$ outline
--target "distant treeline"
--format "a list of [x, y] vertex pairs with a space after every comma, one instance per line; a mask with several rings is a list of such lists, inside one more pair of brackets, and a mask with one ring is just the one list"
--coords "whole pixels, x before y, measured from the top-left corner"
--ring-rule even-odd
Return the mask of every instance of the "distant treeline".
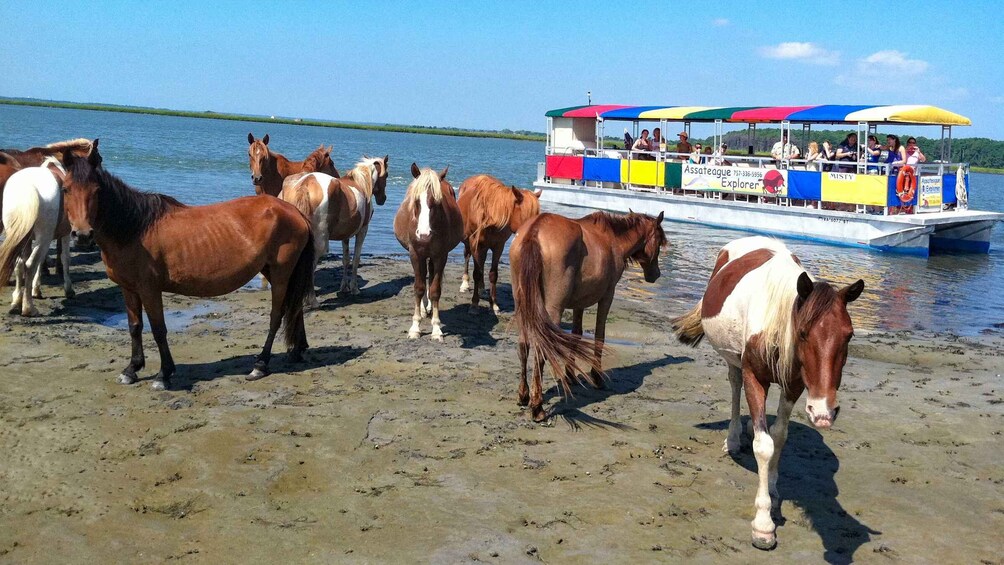
[[546, 137], [543, 133], [520, 130], [515, 131], [506, 129], [500, 131], [467, 129], [450, 127], [382, 124], [366, 124], [297, 118], [271, 117], [224, 113], [209, 111], [199, 112], [117, 105], [80, 103], [16, 98], [0, 98], [0, 104], [130, 113], [181, 117], [298, 125], [406, 133], [419, 133], [435, 135], [522, 140], [531, 141], [545, 141]]

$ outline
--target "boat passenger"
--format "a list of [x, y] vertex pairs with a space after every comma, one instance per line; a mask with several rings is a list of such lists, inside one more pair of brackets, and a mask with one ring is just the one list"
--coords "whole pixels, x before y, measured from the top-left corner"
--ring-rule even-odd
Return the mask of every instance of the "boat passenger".
[[833, 170], [833, 165], [830, 161], [834, 161], [836, 157], [835, 151], [829, 140], [824, 140], [821, 149], [821, 161], [829, 161], [822, 164], [821, 170], [824, 172], [829, 172]]
[[662, 152], [666, 150], [666, 141], [661, 135], [661, 129], [657, 127], [653, 131], [653, 137], [651, 143], [651, 151], [657, 151]]
[[638, 138], [634, 142], [631, 148], [632, 151], [649, 151], [651, 147], [651, 142], [648, 136], [649, 132], [647, 129], [643, 129]]
[[851, 164], [841, 164], [837, 172], [855, 172], [857, 168], [853, 165], [858, 159], [858, 142], [856, 133], [850, 133], [836, 150], [836, 160]]
[[907, 165], [914, 166], [920, 163], [926, 162], [926, 157], [922, 152], [917, 144], [916, 139], [913, 137], [908, 138], [905, 153], [906, 153], [906, 157], [905, 161]]
[[689, 142], [689, 135], [685, 132], [680, 132], [678, 136], [680, 140], [676, 146], [676, 152], [680, 154], [680, 159], [686, 160], [689, 158], [689, 154], [693, 152], [693, 148]]
[[805, 169], [808, 171], [821, 171], [821, 165], [820, 161], [825, 159], [819, 149], [819, 144], [815, 141], [811, 141], [808, 145], [808, 152], [807, 150]]
[[782, 135], [782, 141], [777, 142], [772, 146], [771, 155], [775, 159], [775, 164], [780, 165], [780, 161], [799, 158], [800, 152], [798, 147], [788, 142], [788, 134], [785, 130]]
[[723, 157], [727, 154], [728, 145], [726, 143], [722, 143], [719, 149], [713, 153], [711, 163], [717, 166], [729, 166], [732, 164]]
[[712, 149], [709, 145], [702, 150], [701, 156], [701, 164], [711, 164], [713, 154]]
[[890, 165], [889, 175], [897, 174], [899, 168], [906, 162], [906, 156], [905, 149], [901, 144], [899, 136], [892, 134], [887, 135], [886, 157], [884, 161]]
[[694, 164], [700, 164], [701, 162], [702, 144], [696, 144], [693, 149], [688, 158], [688, 162]]
[[[882, 152], [882, 148], [875, 135], [869, 135], [867, 139], [867, 145], [865, 151], [866, 159], [868, 163], [878, 163]], [[879, 174], [879, 167], [875, 166], [869, 166], [867, 169], [868, 174]]]

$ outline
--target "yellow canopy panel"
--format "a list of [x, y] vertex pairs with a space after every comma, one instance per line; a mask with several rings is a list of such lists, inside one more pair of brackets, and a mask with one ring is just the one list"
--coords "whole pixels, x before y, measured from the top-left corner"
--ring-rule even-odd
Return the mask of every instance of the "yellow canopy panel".
[[932, 106], [922, 105], [892, 105], [888, 106], [878, 106], [851, 113], [846, 116], [846, 121], [871, 122], [885, 122], [915, 124], [944, 125], [971, 125], [970, 119], [946, 110]]
[[664, 119], [671, 120], [683, 120], [689, 114], [695, 112], [721, 108], [719, 107], [689, 106], [681, 106], [679, 107], [670, 107], [646, 111], [639, 114], [638, 119], [653, 119], [660, 120]]

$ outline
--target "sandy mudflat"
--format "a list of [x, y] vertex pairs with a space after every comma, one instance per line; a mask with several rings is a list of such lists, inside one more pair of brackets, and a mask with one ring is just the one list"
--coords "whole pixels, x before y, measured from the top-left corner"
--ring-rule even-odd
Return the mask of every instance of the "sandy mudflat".
[[[120, 293], [107, 281], [95, 254], [74, 256], [78, 298], [41, 300], [39, 320], [0, 315], [0, 562], [142, 562], [175, 559], [196, 562], [423, 562], [562, 563], [733, 562], [999, 563], [1004, 552], [1004, 406], [1004, 338], [998, 333], [977, 338], [857, 332], [843, 380], [841, 416], [833, 430], [822, 434], [808, 427], [799, 402], [781, 463], [780, 491], [785, 499], [777, 551], [765, 555], [748, 543], [756, 476], [747, 438], [738, 461], [722, 454], [729, 395], [724, 366], [706, 344], [693, 351], [674, 342], [666, 330], [673, 312], [649, 298], [636, 270], [625, 276], [607, 332], [618, 351], [610, 360], [611, 391], [576, 389], [574, 399], [562, 400], [550, 389], [548, 404], [558, 415], [545, 425], [533, 424], [515, 402], [517, 363], [508, 272], [502, 272], [502, 320], [485, 311], [471, 318], [459, 286], [460, 266], [450, 264], [444, 302], [445, 344], [405, 339], [411, 312], [411, 271], [405, 261], [367, 257], [361, 269], [366, 284], [360, 299], [339, 299], [331, 291], [341, 267], [328, 260], [319, 278], [323, 308], [308, 315], [309, 361], [291, 367], [277, 354], [271, 377], [250, 383], [243, 380], [263, 339], [267, 293], [248, 289], [216, 301], [168, 297], [169, 310], [191, 309], [196, 317], [173, 314], [171, 340], [178, 371], [172, 392], [153, 392], [147, 380], [129, 387], [113, 383], [129, 352]], [[149, 377], [159, 365], [149, 332], [145, 333]], [[62, 296], [53, 279], [46, 279], [48, 296]]]

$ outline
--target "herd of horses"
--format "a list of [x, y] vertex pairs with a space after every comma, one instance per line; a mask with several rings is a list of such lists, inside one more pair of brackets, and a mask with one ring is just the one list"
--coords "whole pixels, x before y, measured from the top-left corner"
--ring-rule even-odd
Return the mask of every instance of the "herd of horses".
[[[74, 296], [69, 278], [69, 238], [92, 239], [99, 247], [109, 278], [122, 289], [133, 351], [117, 381], [131, 385], [145, 366], [142, 311], [146, 311], [160, 356], [160, 370], [152, 379], [153, 389], [168, 389], [175, 367], [167, 341], [162, 292], [203, 297], [229, 294], [260, 274], [270, 287], [272, 302], [266, 339], [248, 380], [267, 376], [274, 338], [283, 326], [289, 360], [296, 363], [308, 347], [304, 309], [317, 304], [313, 273], [332, 240], [342, 241], [342, 292], [357, 295], [359, 258], [375, 205], [385, 204], [389, 157], [362, 159], [343, 176], [332, 164], [330, 147], [320, 147], [298, 163], [270, 150], [268, 134], [259, 140], [248, 134], [249, 167], [256, 194], [205, 206], [188, 206], [169, 196], [136, 190], [104, 168], [96, 140], [78, 139], [20, 151], [0, 150], [0, 184], [4, 238], [0, 246], [0, 287], [16, 276], [11, 313], [38, 315], [31, 298], [41, 296], [40, 280], [51, 240], [58, 239], [66, 297]], [[650, 284], [660, 277], [659, 254], [668, 242], [662, 227], [663, 215], [593, 213], [578, 219], [540, 212], [539, 191], [520, 190], [486, 174], [467, 178], [456, 191], [447, 179], [448, 167], [440, 171], [411, 164], [411, 180], [393, 222], [394, 235], [409, 254], [414, 273], [414, 310], [408, 338], [420, 338], [422, 319], [431, 317], [433, 340], [444, 341], [438, 308], [448, 254], [463, 242], [465, 265], [461, 293], [473, 289], [471, 311], [478, 311], [487, 257], [491, 251], [489, 305], [498, 314], [496, 289], [499, 263], [505, 243], [515, 234], [510, 256], [520, 367], [517, 401], [538, 422], [549, 417], [543, 408], [542, 379], [545, 363], [566, 395], [575, 383], [604, 388], [602, 361], [606, 321], [618, 283], [629, 263], [638, 263]], [[863, 292], [863, 280], [841, 288], [811, 278], [796, 257], [779, 240], [750, 236], [727, 244], [719, 253], [702, 300], [689, 312], [672, 320], [672, 329], [681, 342], [695, 347], [705, 337], [727, 363], [733, 410], [723, 450], [735, 454], [740, 448], [740, 393], [745, 390], [759, 475], [752, 532], [754, 546], [768, 550], [776, 545], [774, 514], [779, 510], [778, 463], [793, 405], [807, 389], [807, 417], [815, 427], [830, 428], [838, 415], [837, 394], [853, 328], [846, 306]], [[781, 389], [777, 418], [768, 429], [765, 402], [772, 383]], [[583, 337], [583, 310], [597, 305], [594, 338]], [[560, 327], [563, 311], [572, 310], [571, 333]], [[356, 241], [350, 269], [349, 240]], [[473, 257], [473, 278], [467, 267]]]

